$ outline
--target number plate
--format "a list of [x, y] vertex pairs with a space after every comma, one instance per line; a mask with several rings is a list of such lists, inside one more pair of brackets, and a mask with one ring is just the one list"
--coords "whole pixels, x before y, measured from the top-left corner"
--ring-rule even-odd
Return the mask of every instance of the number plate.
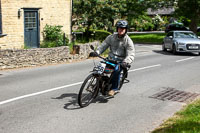
[[99, 63], [95, 68], [96, 71], [100, 74], [102, 74], [104, 72], [106, 65], [105, 63]]
[[187, 44], [187, 49], [192, 50], [199, 50], [199, 44]]
[[197, 46], [189, 46], [189, 49], [199, 49], [199, 47]]

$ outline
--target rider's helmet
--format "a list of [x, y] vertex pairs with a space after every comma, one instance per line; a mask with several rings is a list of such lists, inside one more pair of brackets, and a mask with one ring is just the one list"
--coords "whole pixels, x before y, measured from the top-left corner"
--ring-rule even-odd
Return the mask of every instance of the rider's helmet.
[[128, 26], [128, 22], [125, 20], [119, 20], [118, 22], [117, 20], [116, 27], [118, 33], [118, 28], [126, 28], [126, 34], [127, 32]]

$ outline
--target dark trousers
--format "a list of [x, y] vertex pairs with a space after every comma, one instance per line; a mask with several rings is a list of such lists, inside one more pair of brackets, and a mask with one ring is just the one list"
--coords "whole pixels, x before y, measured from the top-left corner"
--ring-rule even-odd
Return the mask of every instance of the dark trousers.
[[120, 74], [123, 69], [122, 68], [118, 66], [119, 68], [114, 71], [113, 74], [112, 81], [111, 79], [112, 85], [111, 90], [118, 90], [119, 89], [120, 77], [121, 75]]

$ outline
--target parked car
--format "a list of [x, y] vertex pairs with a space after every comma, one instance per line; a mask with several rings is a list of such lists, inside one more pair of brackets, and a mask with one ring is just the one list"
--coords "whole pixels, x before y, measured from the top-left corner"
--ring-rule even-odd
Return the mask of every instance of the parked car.
[[165, 51], [168, 49], [170, 49], [175, 55], [178, 52], [198, 52], [199, 55], [200, 53], [200, 40], [197, 36], [196, 34], [191, 31], [170, 31], [163, 40], [162, 50]]
[[200, 32], [200, 27], [197, 27], [197, 32]]
[[175, 24], [169, 24], [166, 26], [165, 33], [168, 33], [169, 31], [178, 30], [185, 30], [183, 31], [188, 30], [186, 27], [181, 24], [177, 23], [173, 23]]

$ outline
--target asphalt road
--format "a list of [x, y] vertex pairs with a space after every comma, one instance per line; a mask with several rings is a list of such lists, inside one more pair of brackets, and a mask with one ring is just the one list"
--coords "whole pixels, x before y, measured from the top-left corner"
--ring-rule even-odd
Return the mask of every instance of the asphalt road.
[[85, 133], [144, 133], [149, 132], [155, 128], [158, 127], [161, 122], [171, 116], [182, 107], [186, 103], [167, 100], [161, 100], [153, 98], [151, 96], [168, 88], [172, 88], [187, 92], [200, 93], [200, 56], [189, 54], [172, 55], [171, 53], [161, 51], [161, 46], [157, 45], [153, 45], [149, 46], [145, 45], [136, 45], [136, 49], [137, 53], [134, 65], [132, 67], [129, 73], [130, 82], [125, 84], [124, 85], [120, 93], [113, 98], [108, 99], [104, 97], [98, 97], [94, 102], [85, 108], [80, 108], [77, 104], [77, 95], [82, 82], [92, 68], [94, 63], [99, 61], [90, 59], [84, 61], [68, 64], [64, 64], [24, 69], [14, 70], [0, 71], [0, 133]]

